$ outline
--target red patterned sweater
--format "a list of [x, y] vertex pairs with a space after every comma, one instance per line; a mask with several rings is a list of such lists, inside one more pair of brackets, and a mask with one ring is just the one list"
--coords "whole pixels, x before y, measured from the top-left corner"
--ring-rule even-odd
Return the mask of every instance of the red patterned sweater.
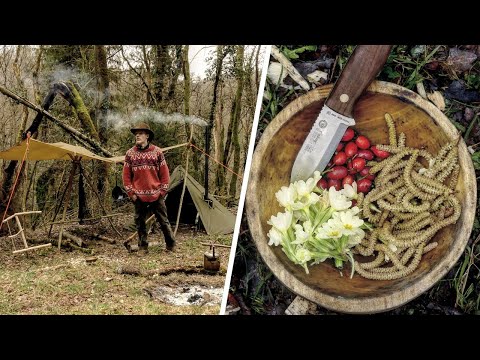
[[132, 197], [134, 193], [142, 202], [152, 202], [157, 200], [160, 195], [164, 196], [168, 188], [170, 176], [168, 167], [165, 160], [163, 153], [160, 148], [150, 143], [147, 148], [142, 150], [135, 146], [128, 150], [125, 156], [125, 160], [123, 170], [123, 183], [129, 197]]

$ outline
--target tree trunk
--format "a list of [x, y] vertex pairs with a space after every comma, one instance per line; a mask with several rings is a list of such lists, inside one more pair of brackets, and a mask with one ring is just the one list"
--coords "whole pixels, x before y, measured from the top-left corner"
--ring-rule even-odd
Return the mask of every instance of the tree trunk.
[[[105, 146], [107, 142], [108, 134], [107, 114], [110, 107], [110, 97], [109, 80], [107, 63], [106, 50], [104, 45], [95, 45], [96, 62], [96, 66], [98, 77], [98, 89], [101, 95], [99, 119], [97, 119], [98, 127], [99, 139], [102, 146]], [[109, 164], [103, 162], [97, 165], [99, 165], [97, 176], [97, 189], [101, 195], [104, 202], [109, 211], [111, 208], [111, 202], [106, 190], [110, 187], [108, 179], [109, 179]]]
[[[143, 82], [147, 89], [146, 99], [147, 101], [146, 102], [147, 106], [152, 106], [150, 105], [155, 104], [155, 99], [150, 89], [152, 85], [152, 73], [150, 63], [150, 59], [148, 55], [146, 45], [141, 45], [142, 49], [143, 61], [145, 66], [146, 72], [146, 78], [145, 80], [143, 76], [140, 76]], [[132, 68], [130, 64], [128, 65]], [[122, 49], [122, 53], [123, 55], [123, 51]]]
[[169, 61], [169, 57], [168, 50], [169, 46], [159, 45], [154, 45], [155, 60], [155, 64], [153, 74], [154, 80], [154, 95], [159, 109], [163, 108], [164, 92], [168, 70]]
[[[244, 83], [244, 72], [243, 68], [244, 54], [244, 46], [240, 45], [237, 49], [236, 60], [237, 90], [234, 103], [233, 120], [233, 124], [229, 124], [232, 126], [232, 143], [233, 147], [234, 157], [233, 171], [237, 173], [239, 172], [240, 162], [240, 154], [239, 131], [239, 125], [241, 116], [243, 87]], [[229, 195], [235, 198], [236, 192], [237, 176], [234, 174], [232, 174], [230, 184]]]
[[[184, 114], [188, 116], [190, 113], [191, 86], [191, 80], [189, 62], [189, 45], [185, 45], [183, 49], [183, 57], [182, 55], [183, 65], [182, 70], [184, 78]], [[192, 171], [197, 175], [200, 168], [200, 157], [198, 151], [193, 151], [192, 156], [192, 164], [193, 162]], [[185, 124], [185, 130], [188, 138], [190, 138], [190, 128], [186, 122]], [[194, 137], [192, 137], [192, 144], [196, 144]]]
[[108, 124], [106, 122], [107, 114], [110, 107], [110, 97], [109, 80], [107, 62], [106, 51], [104, 45], [96, 45], [95, 47], [98, 88], [101, 97], [99, 106], [100, 110], [100, 115], [98, 119], [98, 131], [101, 145], [105, 145], [108, 137], [107, 134], [107, 128]]
[[[224, 100], [223, 91], [223, 87], [221, 83], [219, 91], [220, 94], [219, 99], [220, 97], [219, 111], [216, 111], [214, 130], [215, 155], [219, 162], [224, 163], [223, 155], [224, 143], [224, 137], [225, 133], [222, 119], [223, 115], [223, 98]], [[225, 180], [225, 169], [221, 166], [216, 166], [216, 187], [218, 192], [221, 193], [224, 186]]]
[[41, 99], [39, 89], [38, 74], [40, 70], [42, 56], [44, 51], [43, 52], [44, 48], [43, 45], [40, 45], [37, 55], [37, 57], [35, 65], [32, 76], [33, 78], [33, 87], [34, 97], [35, 103], [40, 103]]
[[91, 118], [88, 110], [84, 103], [82, 98], [80, 94], [74, 84], [70, 81], [69, 81], [66, 83], [70, 91], [68, 95], [69, 99], [68, 99], [72, 107], [75, 114], [79, 120], [81, 124], [83, 129], [92, 137], [98, 142], [101, 140], [98, 133]]
[[176, 60], [175, 65], [172, 70], [172, 78], [170, 83], [169, 90], [167, 96], [167, 100], [171, 100], [174, 98], [175, 94], [176, 86], [179, 74], [182, 69], [183, 63], [183, 58], [182, 45], [176, 45], [175, 48], [175, 58]]
[[[213, 97], [210, 110], [209, 119], [209, 123], [205, 131], [205, 151], [209, 156], [210, 152], [210, 140], [214, 119], [217, 102], [217, 90], [219, 83], [221, 79], [221, 73], [222, 69], [223, 61], [226, 55], [223, 45], [218, 45], [217, 50], [215, 78], [214, 82], [213, 91]], [[208, 156], [205, 156], [205, 179], [204, 183], [205, 187], [205, 198], [209, 197], [208, 196], [208, 168], [209, 160]]]

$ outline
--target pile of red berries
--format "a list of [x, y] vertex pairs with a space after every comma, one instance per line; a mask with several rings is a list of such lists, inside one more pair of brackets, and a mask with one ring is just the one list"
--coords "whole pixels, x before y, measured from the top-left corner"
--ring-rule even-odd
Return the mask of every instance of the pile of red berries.
[[337, 191], [341, 190], [345, 184], [351, 184], [355, 181], [357, 184], [357, 191], [367, 193], [371, 188], [375, 175], [369, 173], [370, 167], [366, 166], [366, 162], [371, 160], [380, 161], [388, 157], [391, 153], [377, 149], [375, 145], [371, 145], [370, 140], [366, 137], [355, 132], [352, 128], [348, 128], [342, 138], [333, 157], [322, 174], [322, 178], [318, 181], [317, 186], [327, 189], [333, 186]]

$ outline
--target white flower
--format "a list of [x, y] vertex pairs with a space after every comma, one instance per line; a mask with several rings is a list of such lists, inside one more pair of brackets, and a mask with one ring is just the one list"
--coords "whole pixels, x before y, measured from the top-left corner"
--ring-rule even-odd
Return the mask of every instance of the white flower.
[[295, 210], [297, 211], [293, 211], [293, 214], [294, 222], [300, 221], [303, 222], [309, 220], [309, 218], [305, 212], [300, 210]]
[[341, 191], [337, 191], [334, 187], [330, 187], [328, 192], [330, 205], [334, 210], [340, 211], [348, 209], [352, 204]]
[[320, 198], [318, 195], [312, 192], [307, 195], [302, 197], [301, 200], [294, 203], [291, 208], [294, 210], [301, 210], [309, 207], [309, 206], [318, 202]]
[[311, 260], [311, 252], [306, 249], [302, 247], [298, 247], [295, 253], [295, 257], [300, 264], [304, 264], [309, 261]]
[[311, 237], [313, 228], [310, 220], [308, 220], [303, 223], [303, 226], [299, 224], [294, 224], [295, 230], [295, 241], [292, 242], [292, 244], [298, 244], [300, 245], [304, 243]]
[[283, 234], [277, 229], [274, 227], [272, 227], [267, 235], [268, 236], [270, 240], [269, 239], [268, 245], [272, 245], [279, 246], [283, 238]]
[[282, 232], [286, 232], [290, 227], [292, 222], [293, 216], [292, 212], [288, 211], [284, 212], [286, 213], [277, 213], [277, 217], [272, 215], [270, 219], [267, 223], [273, 226]]
[[330, 219], [319, 228], [317, 229], [315, 238], [319, 239], [338, 238], [340, 238], [343, 234], [342, 229], [342, 225], [340, 221], [334, 218], [333, 218], [331, 219]]
[[356, 210], [349, 209], [349, 210], [336, 213], [332, 216], [335, 220], [339, 220], [340, 224], [343, 234], [348, 235], [353, 235], [361, 225], [363, 225], [364, 221], [355, 215]]
[[360, 244], [363, 239], [365, 236], [365, 232], [361, 228], [357, 228], [354, 233], [349, 236], [348, 245], [350, 247], [356, 246], [356, 245]]
[[346, 197], [349, 200], [358, 198], [357, 190], [357, 186], [356, 182], [353, 182], [352, 185], [348, 184], [345, 184], [343, 189], [341, 190], [340, 190]]
[[306, 182], [302, 180], [297, 181], [293, 184], [296, 189], [299, 198], [303, 197], [304, 196], [309, 196], [311, 192], [315, 189], [317, 182], [321, 179], [321, 175], [319, 171], [315, 171], [314, 174], [313, 178], [309, 178]]
[[291, 209], [291, 207], [296, 200], [297, 198], [297, 194], [296, 190], [294, 186], [288, 186], [290, 187], [283, 186], [275, 195], [280, 205], [288, 209]]

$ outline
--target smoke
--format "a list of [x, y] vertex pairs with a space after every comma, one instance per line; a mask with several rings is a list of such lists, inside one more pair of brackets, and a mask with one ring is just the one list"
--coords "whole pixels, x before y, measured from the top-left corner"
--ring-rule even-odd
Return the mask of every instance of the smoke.
[[177, 123], [192, 124], [204, 127], [209, 124], [203, 119], [194, 115], [186, 115], [178, 113], [165, 114], [151, 109], [142, 107], [135, 110], [130, 114], [114, 113], [109, 113], [107, 116], [107, 124], [113, 127], [116, 131], [120, 131], [140, 122], [153, 122], [159, 124]]

